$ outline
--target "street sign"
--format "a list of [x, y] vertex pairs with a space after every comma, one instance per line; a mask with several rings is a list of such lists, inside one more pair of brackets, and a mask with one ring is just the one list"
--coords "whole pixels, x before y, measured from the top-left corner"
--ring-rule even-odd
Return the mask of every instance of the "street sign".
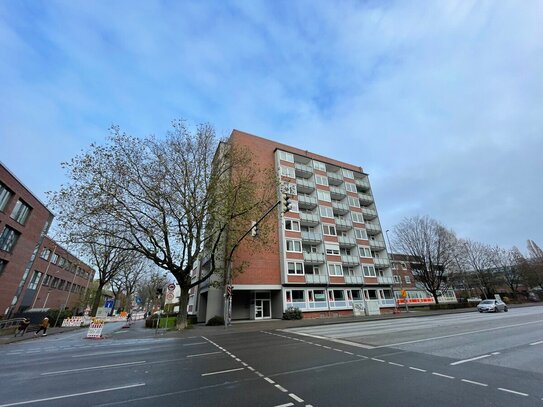
[[174, 299], [174, 294], [170, 292], [171, 293], [167, 293], [166, 298], [166, 299], [170, 301]]
[[174, 291], [176, 286], [175, 284], [171, 283], [167, 286], [168, 291]]
[[114, 303], [114, 299], [107, 299], [105, 302], [104, 307], [107, 308], [113, 308]]

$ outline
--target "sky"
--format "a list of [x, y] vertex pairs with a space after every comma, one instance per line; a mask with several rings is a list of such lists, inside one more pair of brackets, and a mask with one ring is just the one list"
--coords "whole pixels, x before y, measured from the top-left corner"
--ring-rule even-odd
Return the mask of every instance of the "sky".
[[428, 214], [456, 232], [459, 237], [509, 248], [515, 245], [524, 251], [527, 238], [543, 245], [543, 158], [543, 1], [265, 1], [5, 1], [0, 4], [0, 160], [39, 198], [46, 202], [45, 191], [57, 190], [66, 179], [61, 165], [94, 142], [103, 143], [112, 124], [133, 135], [166, 134], [172, 120], [182, 118], [193, 124], [210, 122], [222, 138], [237, 129], [360, 166], [369, 174], [383, 229], [391, 229], [404, 217]]

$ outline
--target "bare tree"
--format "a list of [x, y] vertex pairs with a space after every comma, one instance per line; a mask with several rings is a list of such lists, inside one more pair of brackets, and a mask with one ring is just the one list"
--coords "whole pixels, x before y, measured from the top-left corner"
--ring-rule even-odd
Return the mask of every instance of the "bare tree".
[[[60, 191], [52, 195], [52, 200], [58, 209], [61, 226], [69, 228], [71, 223], [120, 240], [119, 248], [139, 253], [176, 278], [181, 290], [177, 325], [179, 329], [186, 327], [187, 306], [190, 288], [199, 284], [224, 267], [224, 242], [235, 240], [236, 231], [231, 225], [250, 225], [251, 219], [257, 219], [276, 197], [272, 174], [261, 174], [248, 151], [224, 142], [219, 145], [213, 127], [200, 124], [193, 135], [183, 121], [175, 121], [172, 129], [163, 140], [152, 136], [139, 138], [122, 133], [118, 127], [114, 127], [106, 145], [92, 145], [90, 149], [65, 164], [71, 183], [63, 186]], [[190, 274], [205, 248], [207, 261], [206, 273], [196, 280], [191, 280]]]
[[164, 272], [160, 272], [155, 270], [155, 271], [145, 275], [137, 281], [136, 290], [137, 296], [139, 297], [146, 311], [150, 311], [157, 301], [157, 289], [163, 289], [168, 282], [168, 278]]
[[471, 274], [478, 283], [482, 295], [486, 298], [493, 297], [498, 281], [496, 270], [495, 252], [491, 246], [480, 242], [473, 241], [469, 240], [459, 240], [458, 244], [458, 248], [460, 255], [460, 261], [463, 262], [468, 273]]
[[528, 258], [521, 255], [517, 258], [524, 278], [525, 284], [530, 287], [538, 287], [543, 289], [543, 251], [533, 240], [528, 240], [527, 244], [528, 250]]
[[515, 299], [518, 297], [518, 289], [523, 281], [523, 276], [521, 262], [522, 255], [516, 246], [509, 250], [496, 247], [492, 249], [492, 261], [496, 271], [506, 285], [507, 285]]
[[439, 303], [439, 291], [447, 287], [447, 279], [451, 276], [454, 259], [454, 253], [456, 238], [453, 232], [447, 229], [437, 221], [428, 217], [415, 216], [410, 218], [404, 218], [399, 224], [394, 227], [394, 246], [403, 253], [410, 255], [415, 259], [411, 266], [416, 281], [422, 284], [425, 289], [433, 295], [436, 304]]

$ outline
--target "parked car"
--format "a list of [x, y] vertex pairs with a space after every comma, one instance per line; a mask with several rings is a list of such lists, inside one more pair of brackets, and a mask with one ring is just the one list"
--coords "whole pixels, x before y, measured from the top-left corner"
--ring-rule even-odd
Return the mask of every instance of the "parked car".
[[495, 299], [488, 299], [481, 301], [477, 306], [478, 311], [482, 313], [483, 312], [497, 312], [502, 311], [506, 312], [508, 311], [508, 307], [507, 306], [503, 301]]

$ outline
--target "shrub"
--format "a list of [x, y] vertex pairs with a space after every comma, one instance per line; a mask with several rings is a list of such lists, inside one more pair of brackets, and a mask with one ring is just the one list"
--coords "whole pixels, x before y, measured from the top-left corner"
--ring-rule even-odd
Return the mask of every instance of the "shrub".
[[188, 315], [187, 318], [188, 325], [193, 325], [197, 324], [197, 315]]
[[299, 320], [303, 318], [303, 315], [299, 308], [293, 307], [289, 307], [283, 314], [283, 319], [286, 320]]
[[209, 326], [217, 326], [224, 325], [224, 318], [221, 316], [214, 316], [207, 321], [206, 325]]

